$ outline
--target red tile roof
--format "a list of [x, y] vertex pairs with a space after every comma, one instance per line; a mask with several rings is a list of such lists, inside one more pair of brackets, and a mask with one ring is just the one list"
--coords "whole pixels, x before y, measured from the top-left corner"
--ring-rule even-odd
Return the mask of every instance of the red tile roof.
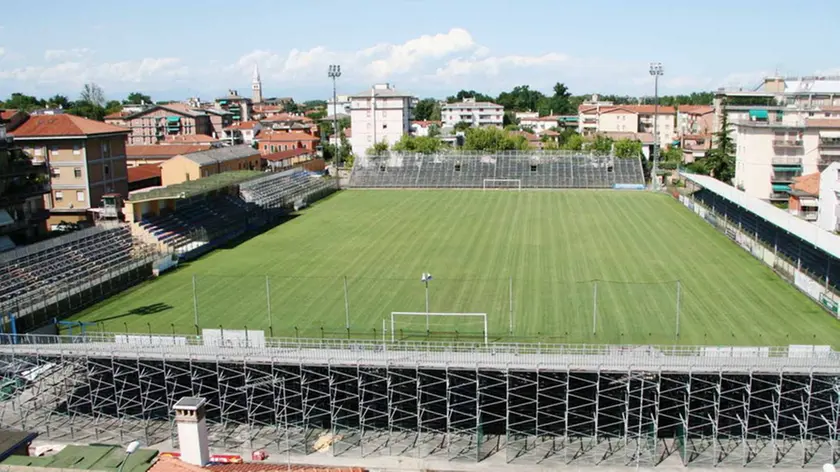
[[279, 161], [295, 157], [307, 155], [314, 155], [315, 151], [307, 149], [301, 148], [297, 148], [299, 149], [294, 149], [276, 152], [262, 156], [262, 160], [263, 159], [270, 161]]
[[294, 131], [290, 132], [278, 131], [270, 131], [268, 132], [264, 132], [260, 134], [260, 141], [270, 141], [268, 142], [279, 141], [283, 142], [292, 141], [317, 141], [320, 139], [307, 133]]
[[[655, 105], [633, 105], [603, 106], [597, 107], [593, 105], [579, 105], [579, 112], [584, 114], [591, 113], [607, 113], [624, 111], [624, 112], [640, 114], [653, 114], [655, 109]], [[658, 114], [676, 114], [676, 109], [671, 106], [659, 106]]]
[[791, 190], [796, 190], [813, 195], [819, 195], [820, 179], [820, 172], [816, 172], [814, 173], [808, 174], [794, 178], [794, 182], [791, 186]]
[[156, 144], [152, 145], [132, 145], [126, 146], [126, 154], [128, 158], [149, 157], [162, 157], [166, 158], [181, 154], [187, 154], [195, 152], [208, 150], [212, 146], [205, 144], [175, 144], [163, 145]]
[[619, 132], [599, 132], [598, 135], [603, 135], [610, 138], [615, 140], [628, 139], [641, 142], [644, 144], [650, 144], [654, 143], [654, 138], [652, 133]]
[[10, 120], [13, 116], [19, 112], [19, 110], [15, 109], [5, 109], [1, 111], [0, 112], [0, 120], [6, 121]]
[[130, 183], [144, 180], [161, 177], [161, 168], [157, 165], [151, 164], [153, 165], [143, 165], [135, 167], [127, 167], [127, 174], [128, 182]]
[[441, 121], [431, 120], [415, 120], [417, 121], [412, 121], [411, 124], [415, 124], [422, 127], [427, 127], [432, 125], [436, 125], [440, 126], [442, 123]]
[[115, 112], [107, 115], [103, 118], [106, 120], [113, 119], [120, 119], [127, 116], [131, 114], [130, 112], [120, 111], [119, 112]]
[[164, 141], [160, 144], [164, 145], [168, 145], [171, 143], [184, 144], [191, 143], [195, 144], [206, 143], [215, 143], [220, 142], [220, 140], [211, 136], [200, 134], [195, 134], [193, 135], [178, 135], [169, 137]]
[[41, 115], [31, 117], [11, 134], [16, 138], [29, 138], [63, 136], [82, 136], [117, 133], [129, 134], [131, 130], [121, 127], [68, 114], [59, 114], [57, 115]]
[[704, 105], [679, 105], [678, 109], [680, 113], [693, 114], [698, 114], [702, 115], [714, 112], [714, 108], [712, 106]]
[[259, 121], [243, 121], [245, 122], [238, 123], [223, 129], [227, 130], [233, 130], [252, 129], [258, 125], [259, 125]]
[[806, 122], [807, 127], [836, 128], [840, 128], [840, 119], [818, 119], [808, 118]]

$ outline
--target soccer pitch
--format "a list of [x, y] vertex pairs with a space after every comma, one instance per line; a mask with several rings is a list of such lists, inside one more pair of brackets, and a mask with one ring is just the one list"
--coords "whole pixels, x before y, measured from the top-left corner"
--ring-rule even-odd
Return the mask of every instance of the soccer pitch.
[[[424, 271], [434, 275], [429, 285], [430, 312], [487, 312], [490, 340], [575, 343], [752, 345], [837, 344], [840, 323], [755, 259], [669, 196], [644, 192], [577, 190], [561, 191], [351, 190], [341, 192], [304, 211], [301, 215], [235, 247], [219, 249], [168, 274], [105, 301], [70, 319], [97, 322], [102, 330], [118, 332], [193, 333], [196, 310], [200, 328], [263, 329], [278, 336], [347, 338], [346, 317], [349, 310], [350, 338], [382, 337], [383, 322], [395, 311], [424, 312], [426, 292], [420, 277]], [[451, 339], [454, 333], [467, 340], [481, 331], [474, 321], [453, 318], [432, 321], [433, 337]], [[425, 317], [396, 327], [425, 333]], [[680, 337], [675, 336], [678, 310]]]

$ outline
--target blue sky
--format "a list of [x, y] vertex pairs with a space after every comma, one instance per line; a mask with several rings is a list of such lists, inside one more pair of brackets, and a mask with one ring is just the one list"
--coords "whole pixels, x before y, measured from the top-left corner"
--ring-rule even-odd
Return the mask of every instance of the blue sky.
[[85, 81], [100, 83], [109, 98], [122, 98], [130, 91], [144, 91], [157, 99], [214, 98], [230, 88], [249, 94], [253, 64], [259, 64], [265, 96], [293, 96], [298, 101], [329, 96], [332, 87], [325, 74], [329, 63], [342, 64], [339, 93], [355, 93], [375, 82], [388, 82], [417, 95], [443, 97], [464, 88], [494, 94], [522, 83], [547, 92], [556, 81], [567, 83], [573, 93], [649, 94], [653, 83], [647, 72], [649, 61], [663, 62], [666, 74], [661, 83], [662, 93], [679, 93], [728, 86], [753, 86], [766, 74], [840, 74], [840, 39], [836, 22], [840, 15], [839, 0], [742, 0], [690, 2], [669, 0], [506, 1], [360, 0], [356, 2], [317, 0], [293, 2], [254, 0], [244, 2], [216, 1], [127, 2], [99, 0], [45, 1], [4, 3], [0, 24], [0, 98], [16, 91], [43, 96], [59, 93], [75, 98]]

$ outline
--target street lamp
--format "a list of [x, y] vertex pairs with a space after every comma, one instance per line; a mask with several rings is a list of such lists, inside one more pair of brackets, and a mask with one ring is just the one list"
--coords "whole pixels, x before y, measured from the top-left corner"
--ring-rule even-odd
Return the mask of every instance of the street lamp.
[[341, 76], [341, 72], [340, 65], [329, 65], [328, 72], [328, 77], [332, 79], [333, 85], [333, 116], [334, 132], [336, 139], [334, 162], [337, 173], [340, 157], [339, 149], [340, 139], [339, 130], [337, 124], [337, 106], [336, 83], [336, 79]]
[[118, 472], [123, 472], [123, 469], [130, 455], [137, 451], [140, 446], [140, 441], [133, 441], [127, 446], [125, 451], [126, 453], [125, 457], [118, 469]]
[[661, 63], [650, 63], [650, 75], [654, 76], [655, 86], [655, 94], [654, 98], [655, 102], [654, 119], [654, 146], [653, 155], [652, 178], [652, 187], [655, 191], [659, 189], [658, 180], [658, 169], [659, 151], [658, 118], [659, 103], [658, 100], [658, 83], [659, 77], [664, 75], [663, 67]]
[[432, 274], [425, 272], [421, 276], [421, 280], [425, 285], [425, 306], [427, 315], [426, 320], [426, 330], [428, 334], [430, 327], [429, 306], [429, 283], [432, 279]]

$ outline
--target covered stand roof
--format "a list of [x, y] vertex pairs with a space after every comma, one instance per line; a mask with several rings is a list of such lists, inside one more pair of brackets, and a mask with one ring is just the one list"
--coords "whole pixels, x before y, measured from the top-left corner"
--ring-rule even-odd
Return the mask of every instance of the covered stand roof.
[[260, 171], [236, 171], [224, 172], [196, 180], [188, 181], [164, 187], [132, 192], [129, 195], [128, 201], [133, 203], [151, 200], [166, 199], [187, 198], [244, 182], [265, 175], [265, 173]]
[[743, 192], [733, 187], [708, 176], [686, 173], [681, 173], [681, 176], [736, 204], [780, 228], [820, 249], [836, 258], [840, 258], [840, 237], [774, 206], [769, 203], [754, 197], [749, 196]]

